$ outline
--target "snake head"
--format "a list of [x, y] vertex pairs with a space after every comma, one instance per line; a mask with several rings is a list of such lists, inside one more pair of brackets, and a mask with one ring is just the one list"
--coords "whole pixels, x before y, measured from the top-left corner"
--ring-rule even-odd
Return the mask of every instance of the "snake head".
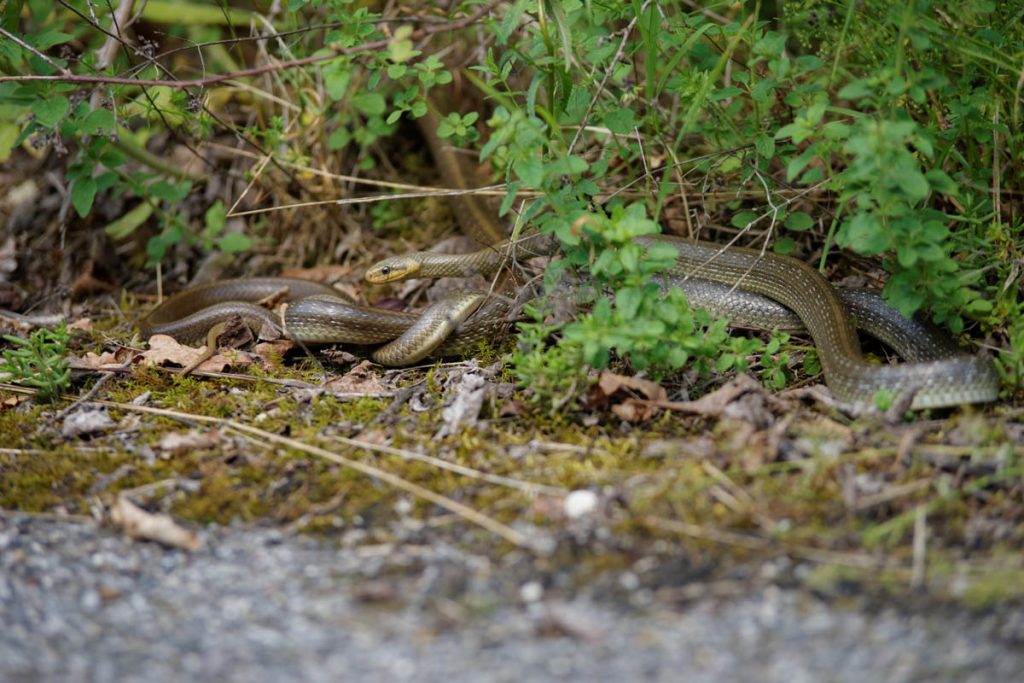
[[376, 263], [367, 270], [364, 276], [365, 281], [372, 284], [383, 284], [413, 278], [418, 275], [420, 268], [419, 262], [406, 256], [398, 256], [385, 259]]

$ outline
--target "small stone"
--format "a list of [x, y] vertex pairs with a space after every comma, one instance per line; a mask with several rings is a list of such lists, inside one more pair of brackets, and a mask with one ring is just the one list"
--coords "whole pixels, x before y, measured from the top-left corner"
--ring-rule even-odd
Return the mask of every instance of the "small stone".
[[597, 507], [598, 501], [598, 497], [594, 492], [586, 490], [576, 490], [568, 494], [564, 500], [563, 505], [564, 512], [569, 519], [576, 519], [593, 513]]
[[544, 589], [541, 583], [537, 581], [529, 581], [521, 586], [519, 593], [520, 593], [520, 599], [525, 603], [530, 604], [538, 602], [543, 597]]

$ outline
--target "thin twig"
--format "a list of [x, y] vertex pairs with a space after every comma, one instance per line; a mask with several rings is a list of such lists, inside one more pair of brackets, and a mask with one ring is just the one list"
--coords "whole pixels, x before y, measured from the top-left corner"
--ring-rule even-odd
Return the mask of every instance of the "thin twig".
[[[537, 549], [530, 537], [468, 506], [409, 481], [385, 470], [297, 440], [282, 436], [233, 420], [111, 401], [97, 401], [98, 404], [117, 409], [167, 417], [191, 423], [213, 424], [319, 457], [357, 471], [365, 475], [439, 506], [460, 517], [489, 531], [518, 547], [526, 549]], [[355, 447], [373, 452], [385, 447], [354, 441]]]

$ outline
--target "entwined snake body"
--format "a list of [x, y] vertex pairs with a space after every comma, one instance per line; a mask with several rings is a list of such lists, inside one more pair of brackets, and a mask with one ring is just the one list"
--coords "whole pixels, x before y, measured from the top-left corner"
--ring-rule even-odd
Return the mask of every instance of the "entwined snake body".
[[[881, 389], [897, 394], [914, 391], [911, 407], [916, 409], [995, 400], [998, 393], [998, 376], [990, 358], [962, 354], [949, 337], [918, 321], [904, 319], [876, 294], [853, 289], [838, 293], [818, 271], [795, 258], [661, 235], [637, 238], [641, 246], [668, 242], [680, 253], [665, 281], [683, 288], [691, 303], [750, 327], [807, 329], [816, 344], [828, 386], [839, 401], [856, 406], [870, 406]], [[385, 344], [373, 352], [373, 359], [385, 365], [409, 365], [429, 356], [460, 355], [474, 350], [480, 341], [507, 327], [513, 308], [510, 297], [500, 291], [490, 296], [471, 292], [440, 301], [418, 314], [390, 311], [353, 304], [327, 285], [290, 278], [247, 278], [221, 281], [185, 290], [164, 302], [139, 324], [143, 335], [166, 333], [184, 342], [202, 341], [211, 326], [235, 314], [253, 328], [279, 327], [293, 340], [308, 343]], [[466, 231], [493, 245], [470, 254], [444, 255], [427, 252], [388, 259], [368, 270], [368, 281], [390, 281], [407, 277], [432, 277], [493, 273], [507, 263], [513, 248], [531, 255], [549, 250], [548, 238], [531, 237], [526, 244], [497, 243], [504, 232], [484, 202], [473, 194], [457, 197], [458, 216]], [[895, 348], [909, 363], [898, 365], [868, 364], [861, 352], [851, 313], [860, 327]], [[449, 183], [462, 189], [468, 186], [464, 162], [432, 135], [437, 126], [429, 120], [424, 127], [436, 160]], [[289, 304], [282, 318], [253, 303], [283, 293]]]

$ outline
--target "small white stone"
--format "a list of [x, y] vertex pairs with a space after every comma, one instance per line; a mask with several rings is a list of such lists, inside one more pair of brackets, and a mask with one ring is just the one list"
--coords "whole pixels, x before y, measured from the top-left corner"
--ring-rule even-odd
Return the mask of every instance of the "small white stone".
[[520, 599], [525, 603], [533, 603], [537, 602], [543, 597], [544, 589], [540, 582], [536, 581], [529, 581], [521, 586], [520, 591]]
[[598, 501], [598, 497], [594, 492], [586, 490], [575, 490], [568, 494], [564, 500], [563, 505], [564, 512], [569, 519], [576, 519], [592, 513], [597, 507]]

